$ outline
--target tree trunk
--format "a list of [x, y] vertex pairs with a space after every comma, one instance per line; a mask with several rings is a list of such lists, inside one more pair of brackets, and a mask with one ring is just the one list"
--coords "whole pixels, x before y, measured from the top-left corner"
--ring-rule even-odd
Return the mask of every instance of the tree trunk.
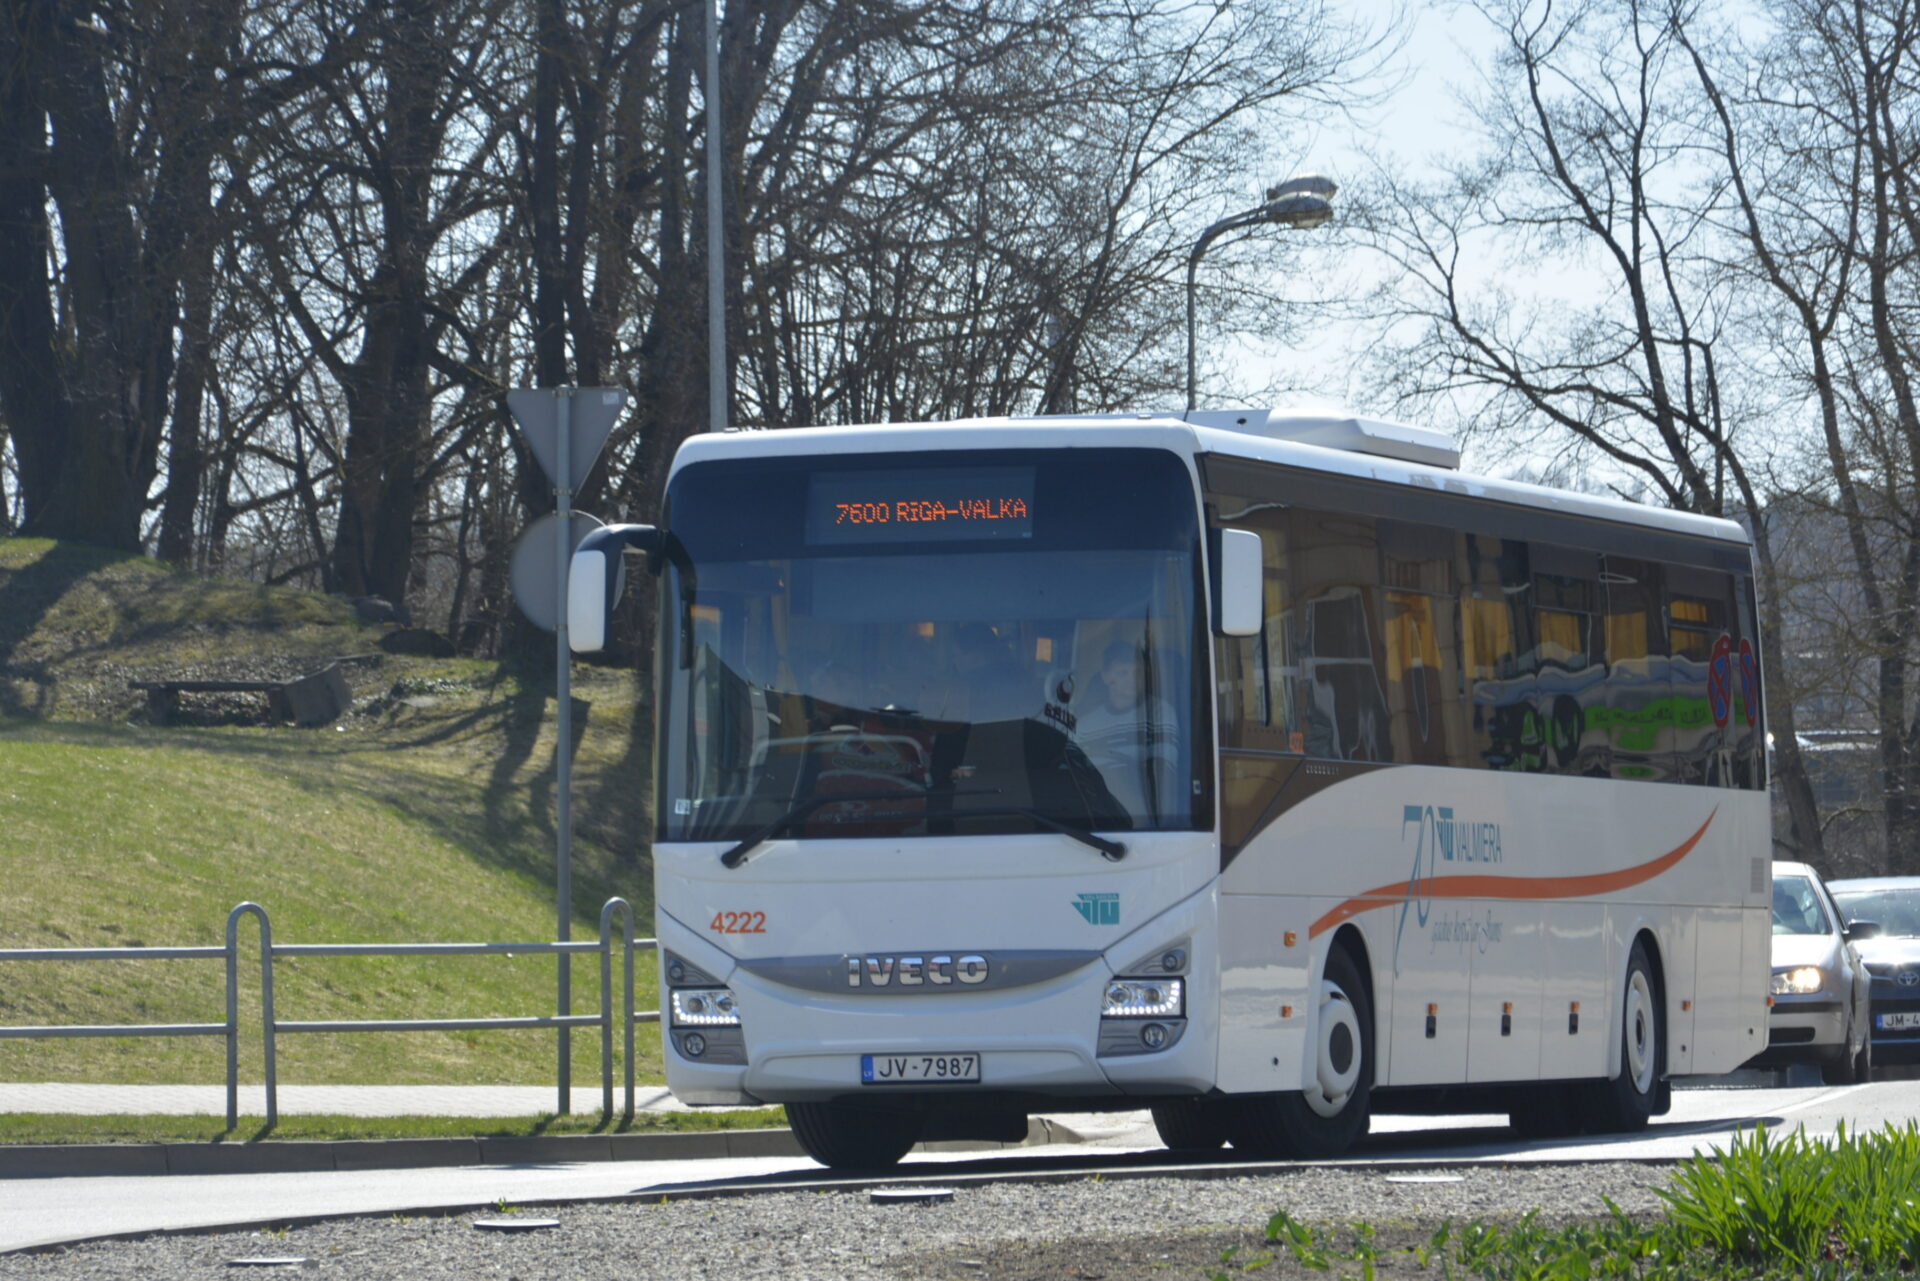
[[399, 606], [405, 602], [412, 570], [419, 471], [431, 407], [428, 380], [431, 345], [425, 301], [428, 288], [428, 199], [439, 142], [435, 100], [440, 68], [430, 0], [414, 0], [396, 7], [382, 56], [387, 78], [381, 182], [382, 264], [370, 285], [361, 350], [343, 378], [349, 409], [348, 439], [342, 462], [342, 497], [333, 560], [337, 588], [354, 595], [377, 595]]

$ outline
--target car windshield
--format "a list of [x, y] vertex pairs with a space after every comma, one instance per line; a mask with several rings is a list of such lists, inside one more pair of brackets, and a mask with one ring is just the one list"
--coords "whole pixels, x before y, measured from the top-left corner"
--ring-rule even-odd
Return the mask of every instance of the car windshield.
[[1175, 455], [1143, 450], [1058, 450], [991, 454], [914, 454], [705, 463], [682, 470], [669, 491], [669, 524], [677, 544], [662, 590], [663, 709], [659, 815], [663, 840], [741, 840], [776, 824], [786, 837], [860, 837], [1074, 830], [1185, 830], [1211, 823], [1201, 688], [1197, 506], [1190, 474]]
[[1817, 935], [1832, 933], [1826, 912], [1810, 879], [1804, 876], [1784, 875], [1775, 877], [1773, 887], [1772, 927], [1775, 935]]
[[1920, 884], [1912, 887], [1848, 890], [1833, 889], [1835, 899], [1841, 910], [1849, 920], [1871, 921], [1881, 925], [1883, 936], [1900, 937], [1920, 937]]

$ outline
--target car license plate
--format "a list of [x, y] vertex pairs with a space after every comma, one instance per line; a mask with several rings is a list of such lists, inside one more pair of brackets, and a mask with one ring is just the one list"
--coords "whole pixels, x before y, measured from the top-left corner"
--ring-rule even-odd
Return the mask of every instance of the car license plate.
[[883, 1085], [909, 1083], [978, 1083], [980, 1079], [980, 1055], [968, 1053], [920, 1054], [877, 1054], [861, 1056], [861, 1078], [864, 1085]]
[[1876, 1027], [1887, 1030], [1911, 1030], [1920, 1029], [1920, 1012], [1899, 1012], [1895, 1013], [1883, 1013], [1875, 1015]]

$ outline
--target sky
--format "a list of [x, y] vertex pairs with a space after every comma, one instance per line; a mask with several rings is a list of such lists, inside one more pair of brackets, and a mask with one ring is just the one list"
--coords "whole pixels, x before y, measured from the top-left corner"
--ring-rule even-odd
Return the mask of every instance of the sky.
[[[1340, 8], [1378, 31], [1399, 17], [1407, 34], [1375, 82], [1384, 97], [1347, 118], [1331, 114], [1301, 137], [1297, 146], [1280, 149], [1280, 164], [1296, 172], [1322, 172], [1349, 189], [1382, 163], [1401, 175], [1416, 177], [1431, 174], [1439, 158], [1471, 151], [1476, 141], [1457, 92], [1477, 82], [1476, 66], [1490, 58], [1494, 37], [1484, 20], [1468, 6], [1448, 0], [1346, 0]], [[1395, 416], [1390, 406], [1366, 402], [1366, 390], [1348, 385], [1345, 375], [1368, 336], [1345, 324], [1322, 322], [1304, 324], [1286, 343], [1237, 344], [1249, 368], [1265, 369], [1296, 390], [1282, 397], [1289, 407], [1351, 410], [1383, 417]], [[1319, 289], [1340, 293], [1361, 286], [1371, 265], [1336, 258], [1334, 244], [1297, 246], [1304, 279], [1278, 282], [1282, 295], [1310, 303]], [[1312, 237], [1314, 232], [1271, 232]]]

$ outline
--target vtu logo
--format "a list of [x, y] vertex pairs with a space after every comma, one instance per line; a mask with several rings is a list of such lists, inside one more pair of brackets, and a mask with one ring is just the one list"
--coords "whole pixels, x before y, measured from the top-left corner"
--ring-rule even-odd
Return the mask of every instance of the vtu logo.
[[1118, 893], [1080, 893], [1072, 906], [1091, 925], [1118, 925], [1120, 921], [1120, 897]]

